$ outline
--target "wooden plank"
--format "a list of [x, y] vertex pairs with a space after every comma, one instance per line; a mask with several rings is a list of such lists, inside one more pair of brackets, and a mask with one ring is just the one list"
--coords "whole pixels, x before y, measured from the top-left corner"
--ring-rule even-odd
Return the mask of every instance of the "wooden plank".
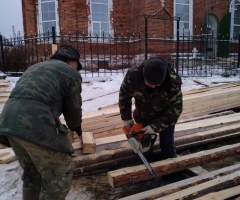
[[14, 152], [9, 152], [11, 153], [5, 156], [1, 157], [0, 158], [0, 164], [7, 164], [16, 160], [17, 160], [17, 159]]
[[8, 97], [0, 97], [0, 103], [5, 103], [8, 99]]
[[82, 132], [82, 147], [84, 148], [95, 147], [96, 145], [95, 138], [94, 140], [93, 133], [91, 132]]
[[194, 121], [196, 121], [210, 118], [222, 116], [236, 113], [232, 110], [227, 110], [229, 111], [225, 111], [212, 114], [202, 115], [204, 116], [195, 117], [183, 120], [178, 120], [177, 124], [178, 122], [178, 124], [183, 123]]
[[227, 125], [236, 123], [240, 122], [240, 113], [237, 113], [229, 115], [216, 117], [208, 119], [204, 119], [202, 120], [184, 123], [178, 124], [176, 124], [175, 129], [175, 136], [187, 135], [188, 134], [204, 131], [220, 127]]
[[[178, 157], [156, 162], [150, 164], [158, 177], [161, 176], [172, 173], [201, 164], [206, 162], [210, 162], [214, 160], [229, 156], [240, 151], [240, 143], [235, 144], [223, 146], [215, 149], [203, 151], [189, 155]], [[130, 167], [108, 172], [108, 181], [112, 187], [117, 187], [131, 184], [136, 183], [147, 180], [152, 179], [151, 175], [144, 165], [140, 165], [138, 166]]]
[[72, 143], [73, 150], [74, 149], [78, 149], [82, 148], [81, 142], [76, 142]]
[[[86, 173], [90, 170], [91, 171], [102, 169], [106, 169], [113, 170], [117, 168], [121, 168], [130, 164], [128, 163], [138, 162], [139, 160], [139, 156], [133, 152], [127, 141], [123, 141], [125, 142], [121, 142], [105, 145], [107, 146], [100, 146], [100, 148], [96, 147], [96, 152], [93, 157], [87, 157], [81, 156], [74, 160], [76, 164], [76, 170], [81, 168], [81, 173]], [[199, 145], [206, 144], [205, 140], [200, 141], [202, 142], [195, 142], [200, 144], [191, 143], [178, 146], [177, 143], [177, 150], [182, 149], [184, 145], [185, 146], [190, 147]], [[153, 153], [154, 157], [158, 157], [160, 152], [159, 145], [159, 141], [157, 141], [154, 146], [154, 150], [155, 149]], [[240, 132], [237, 133], [228, 135], [227, 139], [228, 138], [232, 138], [233, 137], [240, 136]], [[214, 140], [218, 141], [217, 137], [210, 140], [216, 141]], [[225, 140], [226, 138], [221, 138], [221, 140]]]
[[6, 148], [4, 149], [0, 149], [0, 158], [10, 154], [10, 152], [13, 152]]
[[206, 174], [202, 174], [202, 175], [190, 178], [160, 187], [149, 190], [142, 192], [129, 196], [119, 199], [120, 200], [139, 200], [154, 199], [168, 195], [182, 190], [190, 187], [194, 185], [200, 184], [210, 180], [212, 180], [220, 176], [222, 176], [227, 175], [240, 170], [240, 164], [236, 164], [231, 166], [226, 167], [210, 172]]
[[216, 137], [222, 136], [226, 136], [230, 134], [235, 133], [240, 131], [240, 127], [239, 124], [231, 124], [225, 126], [216, 128], [209, 130], [201, 132], [198, 132], [187, 135], [177, 136], [173, 136], [175, 137], [175, 141], [178, 145], [183, 144], [190, 143], [203, 140], [212, 139]]
[[127, 139], [125, 134], [121, 134], [119, 135], [107, 137], [99, 138], [96, 139], [96, 145], [99, 146], [97, 145], [102, 145], [112, 143], [124, 141], [128, 140]]
[[218, 177], [213, 180], [208, 181], [204, 183], [194, 186], [166, 196], [155, 199], [156, 200], [176, 200], [183, 199], [181, 200], [188, 199], [194, 199], [205, 194], [207, 194], [214, 191], [220, 190], [234, 186], [240, 184], [240, 172], [234, 172], [234, 173], [226, 175], [227, 176]]
[[92, 154], [96, 152], [95, 149], [95, 148], [88, 147], [84, 147], [82, 151], [83, 154]]
[[209, 200], [207, 199], [216, 200], [224, 200], [237, 195], [240, 195], [240, 185], [226, 189], [216, 192], [211, 193], [206, 195], [199, 198], [194, 199], [196, 200]]
[[194, 82], [204, 86], [207, 87], [208, 87], [210, 86], [202, 82], [197, 80], [193, 80]]
[[234, 186], [240, 183], [240, 172], [236, 172], [229, 175], [221, 177], [219, 177], [213, 180], [206, 182], [202, 184], [197, 185], [169, 195], [159, 198], [155, 199], [158, 200], [165, 200], [190, 199], [195, 199], [195, 198], [205, 194], [207, 194], [212, 191], [216, 191], [220, 189], [221, 190], [225, 188], [230, 188], [228, 187]]
[[221, 136], [208, 139], [200, 140], [202, 141], [197, 141], [189, 143], [187, 143], [180, 145], [177, 146], [177, 149], [185, 149], [191, 147], [193, 147], [206, 144], [213, 142], [219, 141], [223, 141], [229, 138], [239, 137], [240, 136], [240, 132], [235, 132], [237, 133], [233, 133]]

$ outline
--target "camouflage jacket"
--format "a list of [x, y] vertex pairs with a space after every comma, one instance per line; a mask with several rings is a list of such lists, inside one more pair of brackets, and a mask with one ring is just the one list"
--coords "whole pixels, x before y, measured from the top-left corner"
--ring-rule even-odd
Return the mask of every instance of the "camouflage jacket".
[[144, 127], [150, 125], [153, 129], [155, 131], [159, 133], [165, 129], [170, 126], [175, 125], [182, 111], [182, 103], [181, 80], [179, 76], [177, 76], [173, 68], [171, 68], [169, 64], [166, 80], [160, 85], [153, 89], [145, 85], [144, 80], [142, 75], [142, 71], [145, 61], [141, 65], [137, 67], [133, 67], [129, 69], [124, 79], [120, 88], [119, 97], [119, 104], [120, 112], [122, 120], [132, 119], [131, 111], [132, 107], [132, 97], [135, 101], [135, 109], [133, 113], [133, 118], [137, 123], [141, 123]]
[[[18, 81], [3, 109], [0, 118], [0, 139], [6, 136], [11, 136], [45, 147], [62, 152], [73, 152], [68, 135], [67, 137], [68, 128], [59, 121], [60, 114], [63, 114], [68, 127], [74, 129], [80, 126], [82, 121], [82, 108], [81, 89], [82, 78], [77, 70], [60, 60], [51, 59], [37, 64], [36, 64], [27, 69]], [[3, 138], [1, 143], [4, 143]]]

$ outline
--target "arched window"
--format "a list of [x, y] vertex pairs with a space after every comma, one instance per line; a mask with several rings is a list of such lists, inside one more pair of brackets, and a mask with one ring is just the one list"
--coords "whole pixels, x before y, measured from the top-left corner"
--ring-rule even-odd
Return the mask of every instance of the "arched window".
[[232, 0], [232, 1], [230, 5], [231, 20], [230, 35], [231, 38], [237, 38], [240, 33], [240, 0]]
[[109, 33], [110, 26], [109, 5], [109, 0], [91, 0], [91, 15], [92, 27], [91, 32], [99, 36], [102, 36], [103, 32], [106, 37]]
[[58, 27], [58, 23], [57, 8], [57, 2], [59, 1], [53, 0], [39, 0], [39, 32], [45, 34], [51, 33], [52, 31], [52, 27], [54, 26], [57, 33], [59, 29]]
[[[192, 0], [174, 0], [174, 16], [179, 17], [180, 17], [179, 30], [179, 34], [182, 35], [190, 35], [192, 32]], [[175, 32], [176, 34], [176, 21], [174, 24]]]

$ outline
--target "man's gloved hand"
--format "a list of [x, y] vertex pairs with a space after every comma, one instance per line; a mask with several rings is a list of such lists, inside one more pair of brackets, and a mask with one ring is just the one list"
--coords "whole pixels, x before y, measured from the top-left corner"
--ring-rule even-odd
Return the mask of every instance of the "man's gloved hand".
[[134, 122], [132, 119], [130, 120], [124, 120], [124, 126], [125, 126], [127, 130], [131, 130], [129, 129], [133, 126]]
[[145, 132], [144, 133], [144, 134], [155, 133], [155, 132], [151, 127], [149, 124], [148, 126], [147, 126], [140, 130]]
[[74, 129], [71, 130], [74, 131], [79, 135], [77, 136], [80, 136], [82, 135], [82, 130], [81, 125], [80, 126]]

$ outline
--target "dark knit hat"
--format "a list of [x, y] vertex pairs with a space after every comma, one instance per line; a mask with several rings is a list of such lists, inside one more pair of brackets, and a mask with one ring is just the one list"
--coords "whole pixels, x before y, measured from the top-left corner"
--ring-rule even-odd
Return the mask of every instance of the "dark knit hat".
[[158, 85], [162, 83], [165, 79], [167, 72], [167, 63], [165, 62], [160, 58], [156, 57], [157, 58], [152, 58], [146, 61], [144, 66], [143, 69], [143, 76], [145, 80], [149, 83], [154, 85]]
[[64, 44], [60, 46], [59, 46], [58, 50], [55, 53], [51, 58], [54, 59], [55, 57], [60, 58], [62, 58], [67, 61], [73, 60], [78, 62], [78, 67], [77, 69], [78, 71], [82, 69], [82, 66], [79, 60], [80, 59], [80, 55], [78, 51], [72, 46], [70, 45]]

